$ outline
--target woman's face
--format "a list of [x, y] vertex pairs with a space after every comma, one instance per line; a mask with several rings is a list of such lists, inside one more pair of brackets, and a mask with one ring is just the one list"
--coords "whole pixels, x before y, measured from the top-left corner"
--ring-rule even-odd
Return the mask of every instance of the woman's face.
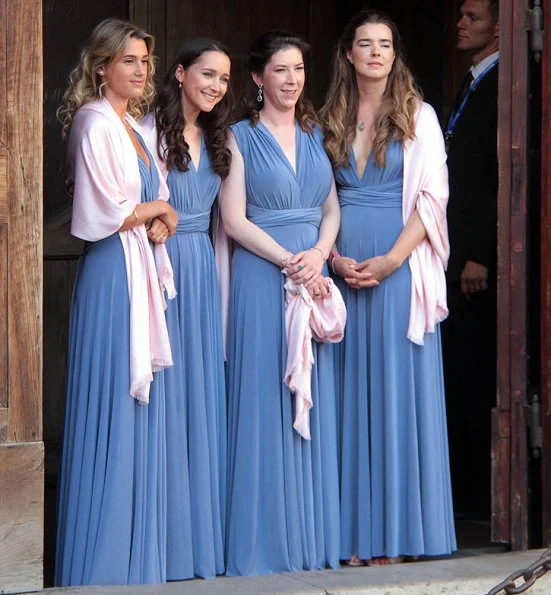
[[181, 95], [185, 112], [210, 112], [222, 99], [227, 92], [230, 76], [230, 59], [225, 53], [218, 51], [205, 51], [196, 61], [185, 70], [180, 64], [175, 71], [175, 78], [182, 84]]
[[253, 73], [253, 80], [258, 85], [263, 84], [264, 105], [273, 107], [280, 111], [287, 111], [294, 108], [304, 88], [305, 80], [305, 74], [304, 59], [301, 51], [294, 46], [275, 52], [266, 65], [261, 75]]
[[149, 53], [144, 39], [130, 38], [121, 54], [113, 59], [110, 63], [98, 70], [104, 84], [102, 91], [104, 96], [113, 104], [126, 103], [129, 99], [138, 98], [143, 95], [148, 73], [149, 61]]
[[347, 54], [348, 59], [354, 67], [357, 77], [364, 78], [368, 80], [386, 80], [391, 72], [395, 57], [392, 33], [388, 26], [380, 23], [368, 23], [357, 28], [351, 50]]

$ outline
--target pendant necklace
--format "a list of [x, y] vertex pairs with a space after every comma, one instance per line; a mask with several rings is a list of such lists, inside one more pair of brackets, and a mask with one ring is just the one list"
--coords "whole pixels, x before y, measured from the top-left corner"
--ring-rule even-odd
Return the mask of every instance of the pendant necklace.
[[358, 128], [358, 129], [361, 133], [362, 132], [365, 130], [366, 126], [364, 121], [363, 120], [359, 123]]

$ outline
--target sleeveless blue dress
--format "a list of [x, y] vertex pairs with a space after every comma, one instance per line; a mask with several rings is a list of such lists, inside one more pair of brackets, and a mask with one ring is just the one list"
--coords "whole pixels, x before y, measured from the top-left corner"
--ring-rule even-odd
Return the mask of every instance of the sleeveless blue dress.
[[[313, 408], [310, 413], [312, 441], [305, 441], [293, 428], [293, 398], [283, 381], [287, 354], [284, 315], [284, 278], [279, 267], [238, 246], [233, 255], [227, 346], [228, 414], [228, 480], [227, 575], [254, 575], [339, 566], [339, 508], [336, 429], [336, 401], [332, 345], [314, 345], [315, 363], [312, 373]], [[319, 130], [310, 135], [296, 126], [296, 174], [270, 131], [260, 121], [255, 127], [248, 121], [241, 121], [232, 128], [245, 164], [248, 218], [293, 253], [313, 246], [318, 238], [322, 205], [331, 189], [332, 173]]]
[[172, 263], [177, 296], [168, 302], [166, 314], [174, 364], [157, 377], [152, 389], [155, 394], [162, 383], [161, 393], [166, 395], [168, 491], [167, 514], [167, 580], [179, 580], [197, 577], [209, 578], [224, 572], [224, 546], [223, 541], [226, 489], [226, 405], [223, 348], [219, 293], [212, 245], [208, 233], [212, 206], [220, 186], [220, 178], [211, 168], [206, 145], [202, 142], [200, 162], [197, 170], [191, 160], [188, 172], [170, 171], [167, 180], [170, 192], [170, 204], [177, 212], [179, 219], [176, 234], [165, 242]]
[[[58, 495], [57, 546], [55, 581], [57, 585], [162, 583], [166, 577], [166, 418], [164, 392], [159, 389], [148, 405], [141, 405], [130, 395], [129, 352], [129, 329], [130, 311], [125, 260], [119, 233], [99, 241], [87, 244], [79, 264], [71, 305], [66, 413]], [[159, 178], [155, 167], [149, 168], [138, 158], [142, 186], [141, 201], [149, 201], [158, 196]]]
[[[425, 334], [423, 347], [413, 344], [406, 337], [409, 320], [411, 276], [407, 259], [402, 266], [374, 288], [352, 289], [341, 278], [337, 279], [347, 307], [348, 316], [345, 337], [339, 348], [340, 369], [341, 435], [340, 463], [341, 485], [341, 557], [346, 560], [355, 554], [364, 559], [381, 556], [448, 554], [456, 548], [450, 481], [440, 334], [440, 330]], [[386, 167], [377, 167], [371, 154], [362, 177], [358, 178], [354, 155], [351, 151], [349, 166], [337, 168], [336, 176], [342, 220], [337, 244], [340, 254], [361, 260], [388, 252], [403, 229], [402, 204], [403, 153], [401, 142], [392, 142], [388, 144]]]

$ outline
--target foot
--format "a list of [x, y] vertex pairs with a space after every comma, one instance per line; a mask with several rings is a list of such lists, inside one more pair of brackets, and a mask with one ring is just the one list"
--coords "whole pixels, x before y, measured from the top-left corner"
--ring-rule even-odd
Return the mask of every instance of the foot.
[[404, 560], [404, 556], [400, 556], [392, 557], [380, 556], [382, 557], [375, 557], [368, 560], [367, 563], [368, 566], [383, 566], [393, 564], [402, 563]]
[[358, 557], [357, 555], [353, 555], [346, 561], [346, 565], [353, 567], [364, 566], [365, 562]]

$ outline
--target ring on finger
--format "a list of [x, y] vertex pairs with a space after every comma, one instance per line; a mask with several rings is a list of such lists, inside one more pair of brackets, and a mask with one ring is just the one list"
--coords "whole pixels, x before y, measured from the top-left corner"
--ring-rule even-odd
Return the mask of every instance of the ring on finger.
[[300, 271], [304, 268], [302, 264], [300, 264], [297, 266], [297, 270]]

